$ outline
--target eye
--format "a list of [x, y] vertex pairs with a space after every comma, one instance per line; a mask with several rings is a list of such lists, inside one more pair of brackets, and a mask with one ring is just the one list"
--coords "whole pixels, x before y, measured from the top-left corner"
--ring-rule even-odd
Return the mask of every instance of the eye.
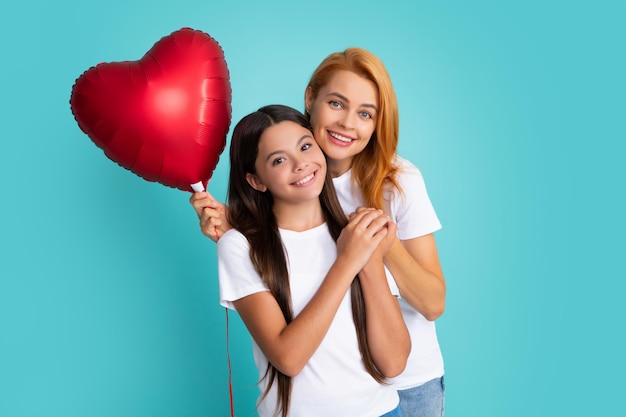
[[329, 103], [330, 107], [337, 109], [341, 109], [343, 106], [341, 102], [334, 100], [330, 100]]
[[311, 148], [313, 144], [307, 143], [305, 144], [301, 147], [302, 152], [303, 151], [305, 151]]
[[370, 113], [365, 111], [362, 111], [359, 113], [362, 118], [367, 119], [372, 119], [373, 117]]
[[283, 157], [278, 157], [272, 161], [272, 166], [275, 166], [280, 164], [284, 162], [285, 160], [285, 158]]

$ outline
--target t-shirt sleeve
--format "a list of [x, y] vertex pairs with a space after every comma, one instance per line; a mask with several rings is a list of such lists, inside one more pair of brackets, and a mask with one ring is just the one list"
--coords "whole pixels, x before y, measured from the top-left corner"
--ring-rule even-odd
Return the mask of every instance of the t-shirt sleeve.
[[395, 193], [392, 204], [392, 208], [397, 226], [399, 240], [407, 240], [423, 236], [434, 232], [442, 228], [439, 220], [428, 195], [424, 179], [419, 169], [409, 162], [399, 158], [401, 169], [398, 179], [403, 193]]
[[235, 310], [232, 302], [249, 295], [268, 290], [264, 284], [261, 277], [254, 268], [249, 255], [249, 244], [246, 238], [239, 232], [232, 228], [222, 236], [217, 242], [218, 271], [220, 291], [220, 304], [225, 307]]

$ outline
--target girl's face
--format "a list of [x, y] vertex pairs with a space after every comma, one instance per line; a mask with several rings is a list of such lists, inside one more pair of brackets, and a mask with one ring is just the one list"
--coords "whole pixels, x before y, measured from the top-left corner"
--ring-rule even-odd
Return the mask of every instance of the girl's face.
[[284, 121], [267, 128], [259, 140], [258, 149], [258, 154], [255, 164], [256, 174], [247, 173], [246, 177], [250, 185], [257, 190], [263, 192], [269, 190], [274, 199], [274, 204], [287, 203], [298, 203], [310, 200], [317, 200], [323, 188], [326, 172], [326, 161], [324, 155], [309, 130], [294, 122]]
[[328, 166], [334, 178], [348, 171], [355, 156], [364, 150], [375, 130], [378, 113], [378, 91], [376, 86], [373, 82], [350, 71], [338, 71], [332, 76], [327, 84], [322, 87], [314, 101], [309, 88], [305, 94], [305, 104], [310, 114], [315, 139], [328, 158]]

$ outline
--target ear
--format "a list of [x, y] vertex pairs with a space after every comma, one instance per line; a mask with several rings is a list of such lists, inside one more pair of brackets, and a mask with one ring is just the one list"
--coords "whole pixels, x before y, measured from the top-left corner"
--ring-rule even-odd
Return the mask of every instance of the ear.
[[246, 179], [250, 186], [254, 189], [261, 192], [266, 192], [267, 188], [260, 180], [256, 175], [250, 173], [246, 173]]
[[310, 86], [306, 88], [305, 93], [305, 107], [306, 111], [310, 113], [310, 109], [311, 109], [313, 103], [313, 99], [312, 95], [313, 95], [311, 87]]

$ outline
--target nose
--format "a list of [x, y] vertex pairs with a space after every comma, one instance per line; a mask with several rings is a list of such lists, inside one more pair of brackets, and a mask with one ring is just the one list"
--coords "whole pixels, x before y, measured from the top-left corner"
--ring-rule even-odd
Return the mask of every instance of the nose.
[[342, 128], [346, 128], [348, 129], [353, 127], [354, 125], [354, 119], [355, 115], [353, 113], [349, 112], [344, 112], [342, 117], [340, 118], [338, 123]]
[[297, 172], [301, 171], [307, 168], [309, 164], [309, 163], [308, 159], [301, 157], [295, 161], [294, 171]]

